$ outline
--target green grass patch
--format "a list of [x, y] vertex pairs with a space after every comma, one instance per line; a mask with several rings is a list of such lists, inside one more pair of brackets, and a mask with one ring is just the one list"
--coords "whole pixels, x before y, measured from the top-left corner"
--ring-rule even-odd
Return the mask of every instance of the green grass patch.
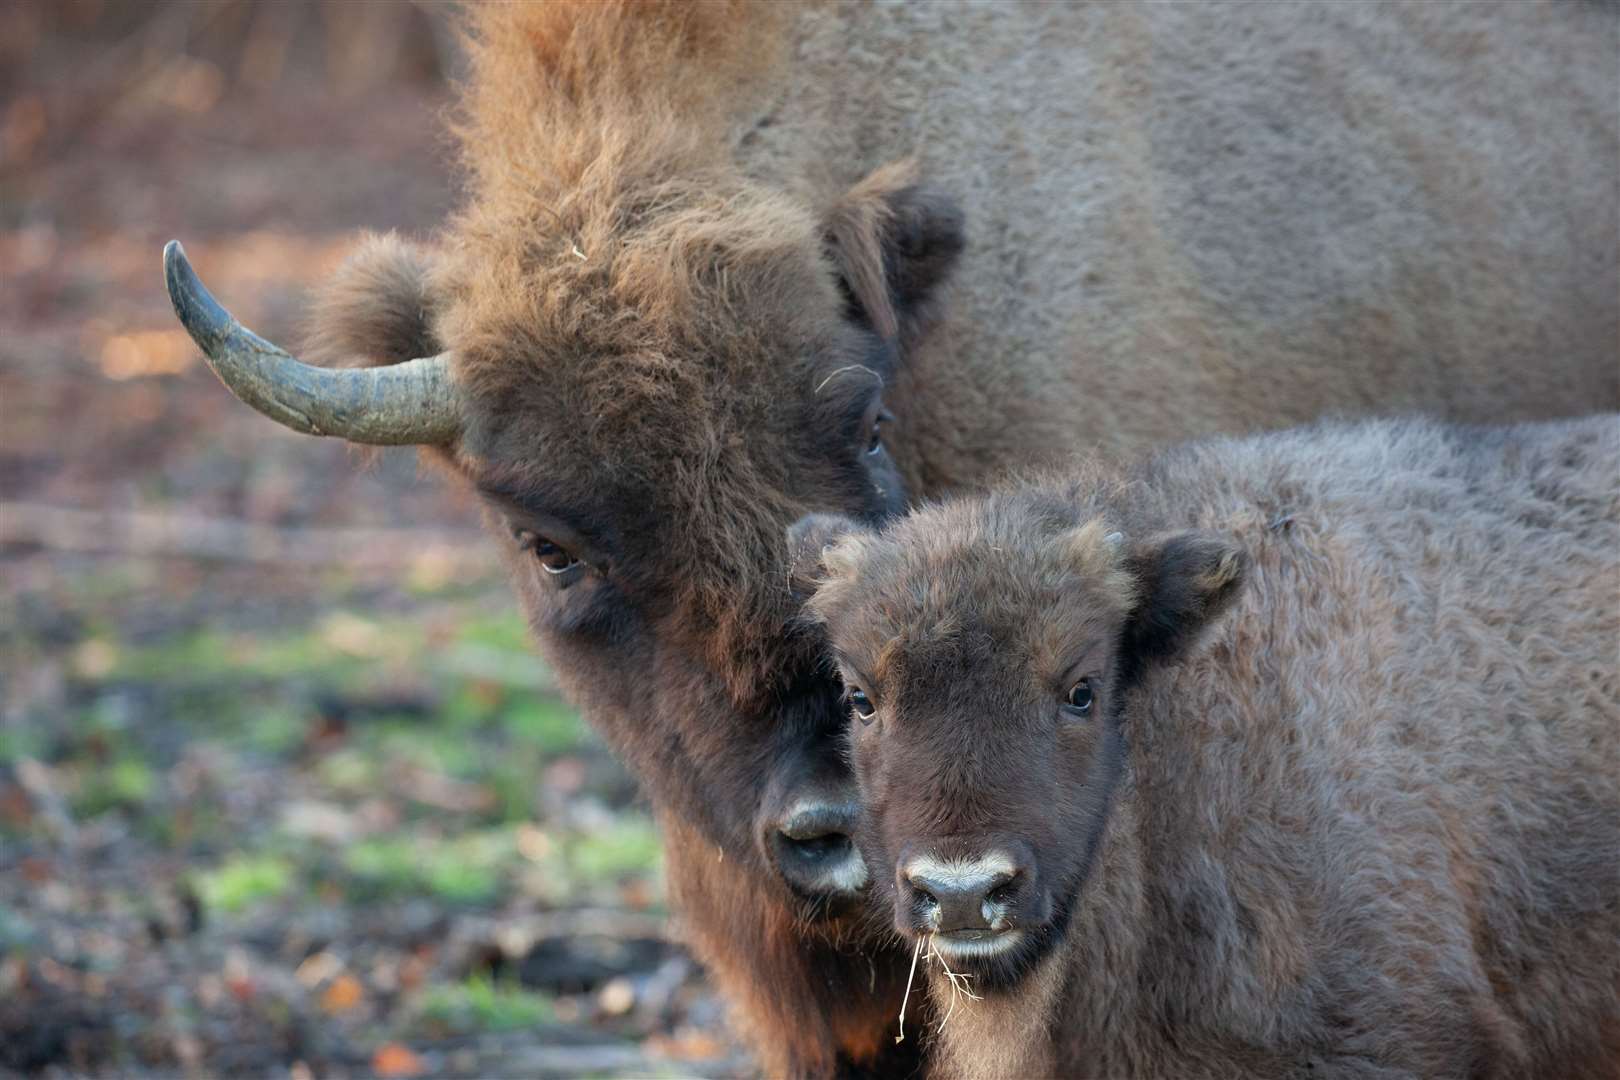
[[42, 735], [36, 730], [22, 728], [0, 727], [0, 764], [10, 765], [24, 758], [39, 758], [45, 750], [45, 741]]
[[505, 882], [504, 872], [518, 860], [513, 834], [505, 828], [470, 832], [446, 839], [395, 836], [366, 839], [348, 847], [343, 854], [344, 868], [353, 876], [361, 892], [387, 896], [428, 895], [452, 904], [481, 904], [497, 898]]
[[575, 838], [569, 849], [567, 862], [574, 875], [585, 881], [596, 882], [612, 881], [628, 875], [652, 873], [657, 869], [661, 849], [656, 830], [649, 820], [638, 818], [622, 818], [603, 830]]
[[419, 845], [406, 838], [379, 838], [361, 841], [350, 846], [343, 853], [343, 862], [348, 872], [379, 891], [392, 892], [413, 892], [419, 881]]
[[511, 1031], [527, 1029], [554, 1020], [554, 1011], [549, 997], [523, 989], [514, 983], [496, 983], [486, 977], [475, 977], [458, 984], [432, 986], [424, 992], [421, 1003], [421, 1018], [430, 1027], [457, 1034]]
[[323, 784], [340, 792], [356, 795], [368, 794], [381, 783], [382, 770], [378, 761], [371, 755], [358, 748], [344, 748], [324, 755], [315, 766], [316, 775]]
[[495, 794], [497, 819], [502, 822], [517, 823], [531, 820], [535, 815], [538, 790], [543, 762], [541, 754], [532, 747], [510, 746], [492, 761], [480, 779]]
[[112, 758], [104, 765], [90, 767], [81, 777], [78, 790], [72, 800], [73, 811], [77, 817], [90, 818], [115, 809], [136, 810], [144, 806], [154, 792], [157, 782], [155, 772], [146, 761], [129, 753]]
[[295, 632], [260, 635], [201, 629], [155, 644], [121, 647], [108, 678], [188, 685], [216, 682], [275, 681], [297, 675], [314, 676], [341, 682], [355, 682], [366, 673], [395, 661], [406, 662], [421, 651], [421, 631], [407, 620], [383, 625], [333, 614], [320, 623]]
[[242, 718], [245, 742], [251, 748], [264, 754], [282, 756], [295, 750], [304, 740], [309, 726], [307, 717], [287, 704], [277, 702], [244, 711]]
[[589, 732], [577, 711], [559, 699], [547, 697], [523, 697], [511, 702], [501, 714], [499, 724], [513, 740], [535, 747], [545, 753], [552, 754], [573, 750], [588, 739]]
[[294, 877], [292, 866], [284, 859], [273, 856], [244, 856], [235, 856], [213, 870], [198, 874], [195, 883], [196, 891], [210, 910], [237, 912], [255, 903], [280, 896], [292, 886]]
[[478, 742], [463, 733], [446, 729], [431, 721], [402, 719], [370, 722], [362, 729], [361, 752], [463, 777], [476, 776], [482, 772], [482, 756]]
[[502, 615], [463, 620], [458, 626], [454, 637], [457, 643], [532, 655], [534, 651], [525, 621], [519, 613], [510, 612]]
[[498, 717], [508, 703], [508, 696], [504, 688], [489, 683], [461, 681], [454, 692], [446, 699], [442, 712], [442, 721], [447, 728], [464, 731], [485, 727]]
[[252, 640], [209, 630], [198, 630], [158, 644], [123, 648], [110, 674], [115, 679], [167, 682], [192, 682], [225, 676], [240, 676], [253, 666], [250, 660]]

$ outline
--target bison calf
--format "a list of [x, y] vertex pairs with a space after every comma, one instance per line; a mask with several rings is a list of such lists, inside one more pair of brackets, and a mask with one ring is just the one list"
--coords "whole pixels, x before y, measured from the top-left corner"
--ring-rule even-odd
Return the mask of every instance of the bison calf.
[[1075, 476], [926, 508], [880, 531], [819, 515], [793, 528], [813, 619], [825, 625], [851, 701], [850, 745], [867, 818], [858, 839], [902, 934], [924, 952], [939, 1066], [952, 1075], [1615, 1077], [1620, 1052], [1620, 420], [1607, 418], [1486, 430], [1407, 421], [1323, 427], [1182, 446], [1123, 474], [1090, 465]]

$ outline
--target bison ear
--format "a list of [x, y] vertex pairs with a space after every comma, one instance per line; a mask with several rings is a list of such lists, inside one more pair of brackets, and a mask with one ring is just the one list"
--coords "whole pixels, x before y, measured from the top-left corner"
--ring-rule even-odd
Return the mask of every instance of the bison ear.
[[789, 583], [796, 600], [801, 602], [815, 593], [830, 569], [826, 560], [827, 551], [845, 537], [869, 531], [866, 527], [841, 514], [812, 513], [801, 518], [788, 528]]
[[1123, 654], [1133, 666], [1168, 659], [1187, 649], [1228, 608], [1240, 592], [1247, 570], [1247, 554], [1231, 539], [1198, 532], [1183, 532], [1151, 539], [1127, 556], [1127, 564], [1136, 580], [1136, 601], [1125, 627]]
[[364, 235], [354, 250], [317, 295], [308, 336], [310, 353], [316, 362], [329, 367], [364, 367], [389, 365], [443, 351], [431, 328], [436, 306], [430, 284], [434, 262], [428, 251], [391, 233]]
[[917, 163], [911, 158], [881, 166], [849, 190], [829, 211], [826, 233], [829, 249], [838, 271], [852, 317], [859, 319], [885, 340], [904, 343], [916, 335], [931, 314], [932, 300], [966, 245], [962, 211], [950, 198], [919, 185]]

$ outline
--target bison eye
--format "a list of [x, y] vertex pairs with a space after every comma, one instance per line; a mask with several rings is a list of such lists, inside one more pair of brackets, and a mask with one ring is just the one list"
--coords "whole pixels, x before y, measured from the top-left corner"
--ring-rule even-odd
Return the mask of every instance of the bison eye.
[[1093, 707], [1094, 695], [1090, 678], [1082, 678], [1068, 690], [1065, 700], [1065, 704], [1068, 710], [1078, 715], [1088, 715]]
[[881, 410], [874, 418], [866, 451], [867, 455], [875, 455], [883, 449], [882, 432], [883, 426], [893, 420], [893, 416], [886, 410]]
[[519, 531], [518, 536], [520, 546], [532, 554], [540, 566], [547, 574], [558, 577], [569, 574], [582, 565], [580, 560], [571, 553], [543, 536], [528, 531]]
[[856, 687], [850, 687], [847, 696], [852, 709], [860, 720], [864, 723], [869, 723], [875, 712], [875, 708], [865, 692]]
[[542, 538], [534, 546], [533, 551], [543, 570], [552, 575], [562, 575], [580, 564], [580, 560], [564, 549]]

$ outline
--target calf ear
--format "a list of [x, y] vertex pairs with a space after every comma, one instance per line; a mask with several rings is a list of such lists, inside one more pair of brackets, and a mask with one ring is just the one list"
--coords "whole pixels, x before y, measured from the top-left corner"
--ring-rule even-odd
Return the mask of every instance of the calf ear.
[[866, 527], [843, 515], [820, 513], [813, 513], [803, 517], [788, 528], [787, 535], [789, 562], [789, 584], [796, 600], [802, 602], [814, 594], [829, 571], [825, 556], [827, 551], [847, 536], [868, 531]]
[[1193, 531], [1153, 538], [1128, 556], [1127, 564], [1137, 581], [1136, 602], [1125, 627], [1124, 652], [1134, 666], [1166, 659], [1186, 650], [1231, 604], [1238, 595], [1247, 571], [1247, 555], [1233, 540]]
[[316, 297], [309, 333], [309, 352], [317, 363], [330, 367], [385, 366], [443, 351], [431, 328], [435, 305], [430, 286], [433, 260], [426, 250], [391, 234], [365, 236]]
[[916, 335], [931, 314], [931, 302], [965, 246], [962, 211], [952, 200], [919, 184], [917, 163], [911, 158], [881, 166], [847, 192], [829, 212], [826, 239], [852, 314], [885, 340], [904, 343]]

